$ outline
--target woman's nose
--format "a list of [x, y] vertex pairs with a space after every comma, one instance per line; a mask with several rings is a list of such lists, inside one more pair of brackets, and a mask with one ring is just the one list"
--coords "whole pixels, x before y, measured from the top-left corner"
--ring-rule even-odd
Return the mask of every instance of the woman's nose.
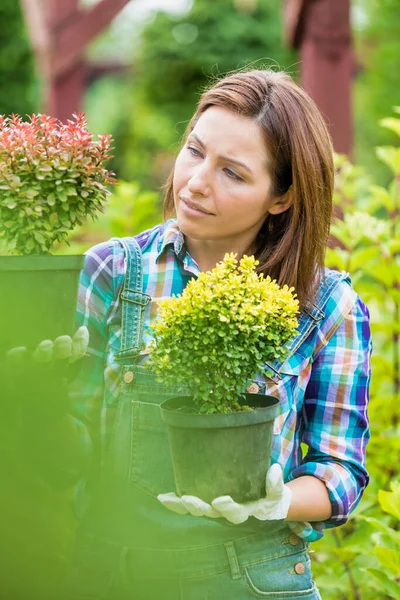
[[193, 170], [191, 176], [188, 182], [188, 187], [189, 191], [193, 194], [200, 194], [205, 196], [209, 194], [210, 188], [210, 175], [206, 166], [204, 164]]

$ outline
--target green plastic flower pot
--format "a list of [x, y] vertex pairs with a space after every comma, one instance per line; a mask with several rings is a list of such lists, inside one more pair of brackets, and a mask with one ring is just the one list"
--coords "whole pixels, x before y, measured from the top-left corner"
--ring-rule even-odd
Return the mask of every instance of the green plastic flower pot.
[[79, 273], [83, 266], [85, 258], [82, 254], [77, 256], [0, 256], [0, 353], [2, 357], [11, 347], [24, 346], [32, 349], [43, 339], [53, 339], [60, 335], [72, 335], [74, 330]]
[[237, 502], [256, 500], [265, 496], [265, 483], [266, 473], [270, 465], [274, 418], [280, 413], [279, 399], [268, 395], [244, 394], [244, 403], [255, 410], [224, 414], [195, 414], [189, 410], [194, 406], [190, 397], [176, 397], [169, 399], [161, 404], [162, 419], [167, 425], [177, 496], [194, 495], [207, 502], [224, 495], [229, 495]]

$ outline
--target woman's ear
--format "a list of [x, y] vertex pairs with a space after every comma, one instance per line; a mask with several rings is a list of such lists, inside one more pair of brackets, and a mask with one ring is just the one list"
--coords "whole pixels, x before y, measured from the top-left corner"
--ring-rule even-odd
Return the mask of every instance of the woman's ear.
[[276, 215], [286, 211], [292, 205], [294, 200], [292, 186], [290, 186], [287, 192], [281, 196], [276, 197], [272, 205], [270, 206], [269, 211], [270, 214]]

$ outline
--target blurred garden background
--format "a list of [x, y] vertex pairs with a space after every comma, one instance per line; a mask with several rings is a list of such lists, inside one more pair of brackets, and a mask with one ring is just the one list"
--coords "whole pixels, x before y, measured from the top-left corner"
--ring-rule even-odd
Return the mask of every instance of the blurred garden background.
[[[182, 135], [202, 89], [216, 77], [237, 68], [269, 66], [287, 71], [301, 82], [303, 61], [309, 60], [306, 74], [312, 82], [313, 61], [305, 52], [300, 36], [307, 34], [316, 54], [324, 53], [327, 78], [344, 51], [350, 64], [352, 108], [349, 115], [351, 131], [347, 131], [347, 155], [337, 154], [336, 207], [332, 231], [334, 237], [326, 258], [329, 266], [350, 271], [355, 288], [370, 307], [374, 337], [373, 374], [370, 411], [372, 438], [367, 455], [371, 481], [362, 501], [345, 526], [327, 532], [323, 540], [313, 545], [312, 561], [315, 578], [324, 600], [371, 600], [400, 599], [400, 237], [399, 217], [400, 201], [400, 88], [400, 4], [398, 0], [350, 0], [351, 40], [340, 27], [334, 36], [316, 15], [316, 27], [299, 26], [291, 39], [288, 18], [309, 4], [327, 4], [325, 0], [286, 2], [275, 0], [130, 0], [86, 49], [79, 77], [83, 88], [80, 108], [85, 114], [93, 134], [112, 133], [115, 142], [111, 167], [120, 183], [113, 190], [105, 214], [72, 232], [68, 245], [58, 246], [57, 253], [81, 253], [93, 244], [113, 236], [129, 236], [157, 224], [162, 218], [162, 186], [171, 168]], [[28, 579], [32, 598], [52, 598], [70, 548], [76, 521], [69, 507], [70, 493], [54, 491], [32, 477], [28, 493], [37, 495], [43, 510], [33, 521], [23, 514], [31, 537], [2, 540], [0, 572], [0, 598], [26, 599], [22, 591]], [[28, 6], [44, 6], [45, 0], [0, 0], [0, 114], [44, 112], [48, 103], [45, 59], [40, 49], [40, 25]], [[79, 9], [90, 10], [97, 0], [84, 0]], [[332, 98], [338, 105], [344, 98]]]

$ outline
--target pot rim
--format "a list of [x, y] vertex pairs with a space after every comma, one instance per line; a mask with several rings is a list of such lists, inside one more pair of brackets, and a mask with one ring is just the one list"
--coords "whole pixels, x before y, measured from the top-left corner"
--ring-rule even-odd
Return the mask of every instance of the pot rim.
[[39, 255], [17, 256], [0, 256], [0, 271], [37, 271], [72, 270], [80, 270], [83, 268], [85, 260], [85, 254], [80, 255]]
[[[246, 402], [254, 406], [254, 410], [237, 412], [226, 414], [215, 413], [211, 414], [203, 414], [179, 412], [177, 409], [181, 405], [187, 405], [192, 402], [190, 396], [177, 396], [169, 398], [160, 404], [160, 408], [163, 421], [170, 427], [200, 429], [206, 429], [240, 427], [261, 424], [271, 422], [280, 414], [280, 399], [274, 396], [261, 394], [251, 394], [245, 393]], [[262, 405], [255, 405], [256, 400], [259, 400]]]

